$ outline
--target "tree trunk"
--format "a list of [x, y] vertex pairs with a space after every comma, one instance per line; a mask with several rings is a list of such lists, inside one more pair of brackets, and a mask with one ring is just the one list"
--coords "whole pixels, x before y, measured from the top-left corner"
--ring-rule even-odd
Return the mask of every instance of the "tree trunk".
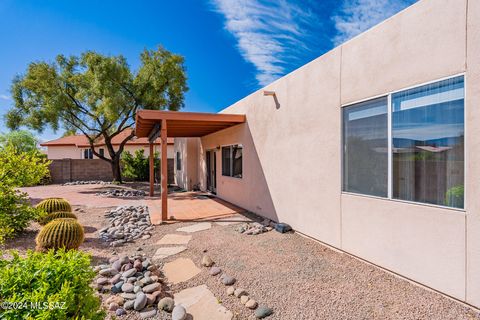
[[113, 177], [113, 181], [120, 183], [122, 183], [121, 169], [120, 166], [120, 159], [119, 155], [116, 155], [112, 160], [111, 164]]

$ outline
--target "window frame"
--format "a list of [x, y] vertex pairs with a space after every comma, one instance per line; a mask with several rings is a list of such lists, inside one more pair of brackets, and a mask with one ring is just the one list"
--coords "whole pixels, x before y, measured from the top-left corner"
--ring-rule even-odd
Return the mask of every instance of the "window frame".
[[[341, 132], [340, 159], [341, 157], [340, 174], [342, 183], [344, 178], [343, 165], [344, 158], [343, 121], [343, 108], [354, 106], [360, 103], [365, 102], [383, 97], [387, 97], [387, 124], [388, 128], [387, 132], [388, 138], [388, 188], [387, 197], [378, 196], [345, 191], [343, 189], [343, 183], [340, 184], [340, 190], [341, 194], [378, 199], [416, 205], [446, 209], [465, 213], [467, 205], [467, 185], [466, 177], [468, 176], [467, 167], [467, 148], [468, 142], [466, 137], [468, 129], [467, 126], [467, 80], [466, 73], [462, 72], [426, 82], [420, 83], [410, 86], [369, 97], [364, 99], [358, 100], [341, 105], [340, 119], [341, 127]], [[463, 77], [464, 87], [464, 135], [465, 133], [464, 147], [464, 208], [459, 208], [435, 204], [393, 198], [393, 156], [392, 152], [393, 144], [392, 103], [392, 97], [394, 94], [432, 84], [446, 80], [457, 78], [458, 77]]]
[[[244, 151], [244, 147], [243, 144], [239, 143], [233, 143], [235, 144], [222, 145], [220, 146], [221, 162], [221, 169], [222, 177], [225, 177], [237, 179], [243, 179], [244, 175], [243, 171], [244, 167], [243, 162]], [[234, 163], [233, 154], [233, 147], [240, 147], [242, 151], [242, 159], [241, 157], [242, 165], [242, 169], [241, 176], [233, 176]], [[224, 174], [224, 166], [223, 149], [227, 147], [230, 151], [229, 150], [230, 160], [230, 175], [228, 175]]]
[[[93, 156], [94, 156], [93, 151], [91, 148], [86, 148], [82, 149], [82, 159], [86, 160], [90, 160], [94, 159]], [[88, 157], [85, 157], [85, 152], [89, 153], [88, 154]]]

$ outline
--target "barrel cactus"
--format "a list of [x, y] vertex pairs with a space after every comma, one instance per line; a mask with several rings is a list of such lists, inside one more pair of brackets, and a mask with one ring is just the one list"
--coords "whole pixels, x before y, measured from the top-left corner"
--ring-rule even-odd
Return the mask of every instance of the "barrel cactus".
[[41, 225], [45, 225], [52, 221], [56, 219], [63, 218], [68, 218], [77, 219], [77, 217], [74, 213], [70, 212], [67, 212], [62, 211], [58, 212], [53, 212], [48, 214], [40, 219], [39, 222]]
[[37, 209], [41, 209], [47, 213], [58, 212], [62, 211], [63, 212], [71, 212], [72, 210], [71, 206], [68, 201], [62, 198], [47, 198], [39, 203], [36, 207]]
[[70, 218], [61, 218], [53, 220], [44, 226], [37, 236], [36, 241], [37, 246], [36, 251], [46, 251], [50, 249], [58, 249], [62, 248], [69, 249], [77, 249], [84, 242], [84, 231], [82, 226], [78, 223], [76, 219]]

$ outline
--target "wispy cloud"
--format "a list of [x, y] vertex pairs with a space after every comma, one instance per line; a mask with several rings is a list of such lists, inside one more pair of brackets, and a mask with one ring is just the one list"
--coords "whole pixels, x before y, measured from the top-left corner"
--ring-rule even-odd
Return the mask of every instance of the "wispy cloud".
[[11, 100], [11, 97], [9, 95], [1, 94], [0, 95], [0, 99], [3, 100]]
[[296, 50], [308, 50], [306, 42], [301, 39], [306, 37], [302, 29], [302, 25], [311, 23], [316, 17], [309, 11], [285, 0], [276, 1], [272, 0], [211, 0], [215, 10], [223, 15], [225, 19], [225, 28], [235, 37], [239, 51], [245, 60], [253, 64], [257, 70], [256, 79], [260, 85], [267, 85], [285, 73], [287, 65]]
[[332, 17], [337, 33], [333, 40], [334, 45], [338, 45], [346, 41], [386, 19], [415, 2], [417, 0], [344, 0], [336, 15]]

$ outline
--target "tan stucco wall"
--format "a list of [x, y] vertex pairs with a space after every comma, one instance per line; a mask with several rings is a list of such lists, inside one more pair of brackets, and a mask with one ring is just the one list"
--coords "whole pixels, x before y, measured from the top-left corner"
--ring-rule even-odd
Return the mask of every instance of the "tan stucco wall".
[[49, 146], [51, 147], [47, 147], [47, 157], [52, 160], [68, 158], [73, 159], [81, 159], [81, 154], [82, 150], [72, 146], [54, 146], [56, 147]]
[[467, 120], [466, 129], [467, 162], [466, 171], [466, 198], [467, 220], [467, 242], [466, 246], [467, 252], [467, 301], [472, 304], [480, 307], [480, 199], [479, 195], [480, 187], [480, 98], [480, 1], [474, 0], [470, 0], [468, 10], [467, 64], [466, 83], [466, 116]]
[[[248, 122], [202, 138], [199, 150], [199, 180], [205, 188], [205, 151], [219, 145], [240, 144], [244, 146], [243, 179], [236, 179], [221, 176], [221, 153], [217, 152], [217, 192], [219, 197], [266, 217], [289, 223], [298, 231], [430, 287], [480, 307], [480, 199], [477, 194], [480, 189], [480, 88], [480, 2], [470, 0], [468, 42], [468, 71], [466, 75], [466, 162], [466, 211], [346, 194], [341, 193], [341, 107], [345, 104], [466, 72], [466, 24], [467, 0], [423, 0], [369, 31], [232, 105], [221, 112], [246, 114]], [[276, 92], [280, 106], [276, 106], [272, 97], [263, 95], [263, 89]]]
[[[47, 149], [47, 153], [48, 159], [62, 159], [66, 158], [75, 159], [83, 159], [83, 150], [86, 148], [78, 148], [74, 146], [48, 146]], [[132, 145], [128, 145], [124, 147], [124, 151], [128, 151], [133, 154], [137, 150], [143, 148], [145, 149], [144, 155], [147, 156], [149, 155], [149, 146]], [[167, 159], [174, 159], [174, 147], [171, 143], [167, 147]], [[105, 149], [104, 153], [107, 158], [110, 158], [106, 147], [99, 147]], [[155, 151], [158, 151], [161, 155], [161, 150], [160, 146], [155, 146]], [[98, 158], [94, 154], [94, 159]], [[96, 148], [97, 153], [99, 148]], [[116, 150], [119, 148], [113, 148]]]
[[[175, 161], [174, 167], [175, 173], [175, 183], [180, 187], [189, 190], [193, 189], [194, 185], [198, 184], [198, 156], [199, 152], [198, 151], [200, 143], [199, 138], [176, 138], [175, 140], [173, 152]], [[180, 152], [181, 162], [181, 170], [178, 170], [177, 166], [176, 155], [177, 151]]]

